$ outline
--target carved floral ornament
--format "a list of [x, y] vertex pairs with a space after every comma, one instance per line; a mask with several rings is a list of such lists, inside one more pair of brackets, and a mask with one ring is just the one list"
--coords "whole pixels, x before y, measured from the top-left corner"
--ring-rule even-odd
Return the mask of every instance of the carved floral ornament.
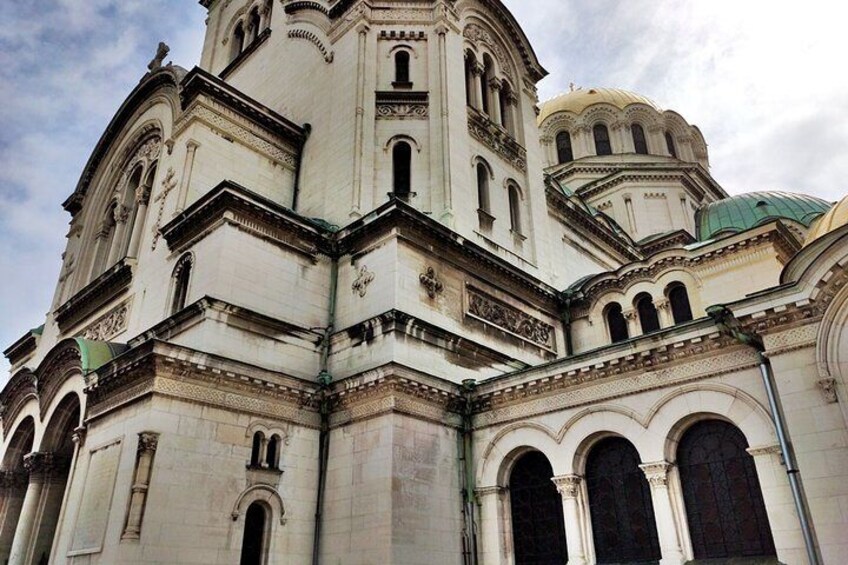
[[92, 324], [83, 332], [82, 337], [86, 339], [98, 341], [107, 341], [124, 330], [126, 328], [129, 309], [129, 301], [120, 305]]
[[433, 267], [428, 267], [425, 272], [419, 275], [419, 280], [422, 286], [424, 286], [430, 299], [435, 299], [437, 295], [443, 293], [444, 286], [437, 276]]
[[580, 490], [580, 486], [582, 481], [582, 477], [578, 475], [566, 475], [562, 476], [558, 476], [551, 479], [556, 486], [557, 490], [563, 498], [577, 498]]
[[516, 308], [487, 295], [472, 287], [467, 287], [467, 313], [472, 316], [549, 350], [554, 350], [554, 327]]

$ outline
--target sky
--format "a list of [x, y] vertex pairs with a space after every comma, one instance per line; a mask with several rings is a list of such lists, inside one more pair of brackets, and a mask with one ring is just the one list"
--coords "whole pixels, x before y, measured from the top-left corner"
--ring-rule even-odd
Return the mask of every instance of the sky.
[[[777, 189], [812, 194], [833, 201], [848, 193], [848, 123], [848, 76], [840, 56], [845, 51], [843, 22], [824, 1], [706, 0], [504, 0], [525, 30], [549, 76], [538, 85], [541, 100], [575, 87], [617, 87], [638, 92], [699, 126], [708, 143], [713, 176], [730, 193]], [[145, 72], [160, 40], [172, 47], [168, 59], [188, 69], [198, 63], [203, 39], [205, 11], [195, 0], [1, 0], [0, 5], [0, 161], [0, 351], [43, 322], [56, 286], [69, 218], [60, 205], [74, 189], [84, 165], [111, 117]], [[6, 359], [0, 359], [0, 383], [8, 370]]]

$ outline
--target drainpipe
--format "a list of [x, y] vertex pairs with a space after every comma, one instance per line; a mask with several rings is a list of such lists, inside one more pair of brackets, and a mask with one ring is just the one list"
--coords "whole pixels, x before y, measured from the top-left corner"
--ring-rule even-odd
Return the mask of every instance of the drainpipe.
[[474, 513], [474, 509], [477, 502], [475, 490], [475, 481], [473, 461], [473, 396], [476, 385], [475, 379], [464, 379], [461, 386], [462, 404], [462, 421], [460, 454], [461, 477], [463, 497], [463, 509], [464, 519], [462, 536], [463, 540], [463, 565], [478, 565], [478, 555], [477, 540]]
[[302, 167], [303, 155], [306, 143], [308, 141], [312, 128], [311, 124], [305, 123], [302, 127], [304, 131], [304, 139], [298, 152], [297, 157], [292, 200], [292, 210], [297, 212], [299, 198], [300, 186], [300, 179], [302, 172]]
[[338, 275], [338, 253], [334, 246], [331, 255], [330, 295], [328, 310], [328, 323], [325, 329], [321, 344], [320, 369], [317, 379], [319, 387], [317, 394], [320, 418], [318, 479], [313, 544], [312, 565], [320, 565], [320, 539], [322, 520], [322, 512], [324, 499], [329, 453], [329, 425], [330, 407], [329, 392], [332, 381], [332, 376], [328, 368], [328, 363], [331, 341], [334, 330], [337, 297]]
[[809, 510], [801, 481], [801, 477], [790, 441], [783, 410], [776, 387], [773, 371], [769, 360], [765, 355], [765, 348], [761, 338], [757, 333], [745, 331], [730, 309], [722, 305], [707, 308], [707, 314], [713, 319], [720, 330], [740, 343], [753, 348], [757, 352], [762, 380], [767, 395], [771, 415], [777, 434], [779, 444], [801, 528], [810, 565], [820, 565], [821, 561]]

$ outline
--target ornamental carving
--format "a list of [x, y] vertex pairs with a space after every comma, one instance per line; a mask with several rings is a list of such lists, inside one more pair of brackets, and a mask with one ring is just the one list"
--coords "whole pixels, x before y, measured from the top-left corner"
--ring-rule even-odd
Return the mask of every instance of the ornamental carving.
[[427, 119], [429, 116], [429, 106], [425, 103], [382, 103], [378, 102], [376, 108], [376, 119]]
[[551, 479], [556, 486], [557, 490], [563, 498], [577, 498], [580, 490], [580, 486], [582, 481], [582, 477], [575, 475], [566, 475], [562, 476], [558, 476]]
[[129, 309], [129, 302], [125, 302], [108, 313], [89, 326], [82, 334], [83, 339], [98, 341], [107, 341], [126, 329]]
[[70, 466], [70, 456], [48, 452], [33, 452], [23, 456], [23, 464], [24, 468], [30, 475], [31, 479], [49, 479], [57, 476], [61, 476]]
[[140, 432], [139, 437], [137, 451], [140, 453], [151, 453], [156, 451], [158, 446], [159, 433], [151, 432]]
[[420, 274], [419, 279], [420, 283], [424, 286], [430, 299], [434, 299], [443, 291], [444, 287], [442, 282], [438, 278], [433, 267], [428, 267], [425, 273]]
[[506, 71], [512, 68], [510, 64], [506, 52], [490, 33], [479, 25], [473, 24], [469, 24], [463, 31], [463, 36], [474, 44], [480, 43], [485, 44], [492, 51], [499, 63], [501, 68]]
[[469, 133], [478, 141], [482, 143], [513, 167], [522, 172], [526, 170], [526, 150], [502, 128], [492, 123], [473, 108], [468, 109], [468, 123]]
[[530, 342], [550, 350], [554, 349], [553, 337], [554, 333], [554, 327], [516, 308], [484, 294], [477, 290], [469, 287], [467, 293], [467, 314], [497, 327]]
[[358, 272], [358, 277], [352, 282], [352, 291], [362, 297], [366, 296], [368, 287], [374, 279], [374, 274], [367, 269], [367, 266], [363, 265]]
[[304, 39], [315, 45], [320, 52], [325, 62], [329, 64], [333, 62], [334, 56], [334, 52], [328, 49], [320, 38], [313, 33], [305, 30], [297, 29], [288, 31], [288, 37], [294, 39]]
[[836, 380], [832, 378], [825, 378], [827, 379], [822, 379], [817, 382], [818, 387], [820, 390], [826, 403], [834, 403], [838, 402], [836, 387]]
[[652, 488], [667, 488], [668, 484], [668, 473], [672, 466], [670, 463], [664, 462], [656, 462], [639, 465], [646, 477]]

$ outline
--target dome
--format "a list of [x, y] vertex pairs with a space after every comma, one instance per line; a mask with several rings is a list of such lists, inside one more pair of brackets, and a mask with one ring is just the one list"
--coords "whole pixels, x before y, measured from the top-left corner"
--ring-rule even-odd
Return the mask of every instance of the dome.
[[848, 225], [848, 194], [825, 214], [813, 223], [807, 236], [805, 242], [806, 246], [815, 240], [843, 226]]
[[723, 234], [738, 233], [775, 219], [784, 219], [793, 221], [808, 227], [820, 216], [829, 210], [832, 204], [824, 200], [807, 195], [775, 191], [742, 194], [708, 204], [700, 208], [697, 214], [698, 236], [701, 241], [712, 239]]
[[643, 96], [622, 89], [606, 88], [593, 88], [589, 89], [580, 89], [559, 95], [541, 104], [538, 120], [540, 124], [549, 116], [558, 112], [567, 111], [579, 114], [588, 107], [594, 104], [603, 103], [612, 105], [622, 110], [632, 104], [646, 104], [659, 112], [659, 109], [654, 102]]

